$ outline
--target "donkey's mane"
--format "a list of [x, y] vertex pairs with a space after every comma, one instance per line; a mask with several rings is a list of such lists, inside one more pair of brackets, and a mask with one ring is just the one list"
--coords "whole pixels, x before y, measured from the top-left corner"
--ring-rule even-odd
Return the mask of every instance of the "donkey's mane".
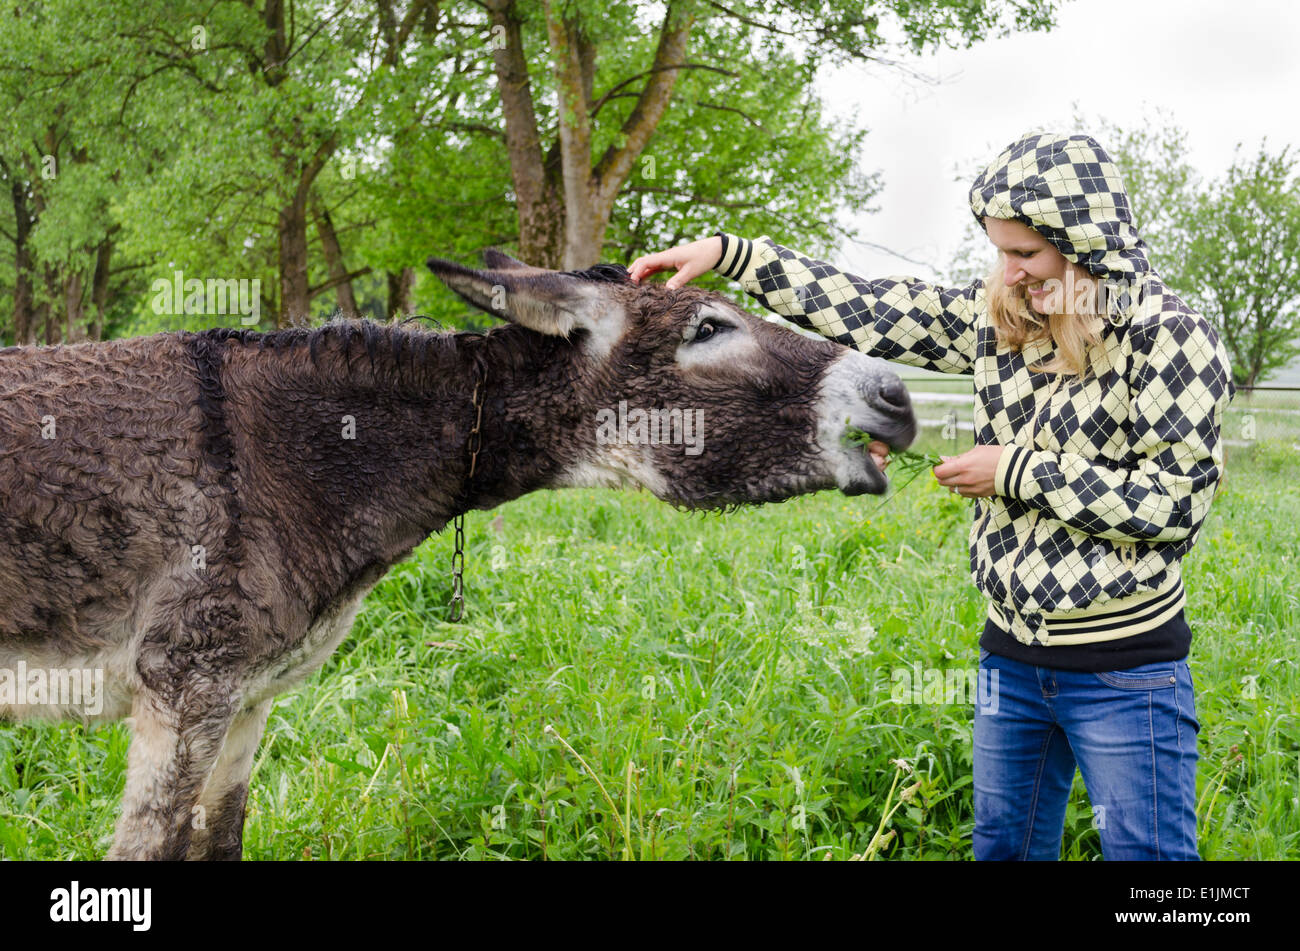
[[411, 363], [420, 364], [447, 355], [454, 347], [454, 338], [458, 334], [378, 323], [369, 319], [355, 320], [336, 320], [314, 328], [295, 327], [266, 332], [243, 328], [219, 327], [199, 332], [193, 336], [201, 337], [212, 343], [234, 343], [277, 351], [306, 346], [313, 364], [318, 366], [321, 353], [331, 343], [336, 344], [341, 352], [348, 354], [354, 343], [362, 344], [372, 365], [384, 346], [388, 348], [387, 356], [399, 365], [404, 355]]
[[[437, 364], [454, 353], [459, 345], [486, 341], [490, 336], [497, 342], [504, 337], [513, 340], [515, 335], [504, 332], [505, 328], [494, 328], [484, 333], [457, 331], [440, 331], [406, 326], [411, 317], [399, 324], [386, 324], [364, 318], [334, 320], [314, 328], [295, 327], [271, 331], [260, 331], [249, 328], [220, 327], [182, 335], [184, 339], [202, 338], [210, 345], [233, 343], [276, 351], [306, 347], [313, 366], [318, 367], [321, 354], [333, 343], [344, 356], [348, 373], [352, 370], [351, 357], [354, 344], [362, 345], [373, 372], [377, 357], [387, 357], [395, 369], [400, 369], [404, 358], [410, 370]], [[620, 264], [600, 263], [586, 269], [562, 272], [580, 279], [596, 282], [625, 284], [632, 283], [626, 267]], [[517, 344], [508, 347], [508, 362], [519, 366], [525, 350]]]
[[366, 319], [339, 319], [314, 328], [291, 328], [266, 332], [243, 328], [222, 327], [181, 335], [191, 351], [219, 352], [231, 343], [281, 354], [306, 349], [313, 368], [319, 369], [331, 355], [340, 360], [349, 379], [360, 366], [368, 365], [372, 380], [407, 387], [422, 388], [436, 382], [437, 375], [456, 365], [483, 377], [490, 365], [494, 376], [526, 369], [553, 358], [555, 349], [571, 347], [579, 343], [586, 330], [577, 330], [566, 339], [539, 334], [513, 324], [500, 325], [483, 332], [432, 330], [403, 324], [385, 324]]
[[630, 283], [630, 273], [624, 265], [601, 263], [586, 269], [569, 271], [564, 273], [585, 280], [616, 283]]

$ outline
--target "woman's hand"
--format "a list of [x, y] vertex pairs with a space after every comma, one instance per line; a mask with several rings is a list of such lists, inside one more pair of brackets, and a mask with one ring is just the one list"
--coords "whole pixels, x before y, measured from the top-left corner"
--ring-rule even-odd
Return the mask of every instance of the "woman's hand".
[[995, 495], [994, 478], [1001, 455], [1008, 447], [999, 445], [979, 445], [958, 456], [940, 456], [945, 461], [932, 470], [938, 482], [966, 498], [991, 497]]
[[628, 269], [632, 280], [638, 283], [644, 278], [664, 269], [674, 269], [677, 273], [666, 282], [667, 289], [675, 289], [713, 268], [722, 256], [722, 237], [712, 236], [664, 251], [639, 257], [630, 264]]

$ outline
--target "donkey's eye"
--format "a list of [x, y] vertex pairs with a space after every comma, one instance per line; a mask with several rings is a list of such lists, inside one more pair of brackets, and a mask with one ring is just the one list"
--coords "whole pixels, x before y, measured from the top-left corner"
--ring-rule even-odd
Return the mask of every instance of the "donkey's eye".
[[730, 328], [729, 324], [710, 318], [701, 322], [696, 329], [692, 342], [700, 342], [708, 339]]

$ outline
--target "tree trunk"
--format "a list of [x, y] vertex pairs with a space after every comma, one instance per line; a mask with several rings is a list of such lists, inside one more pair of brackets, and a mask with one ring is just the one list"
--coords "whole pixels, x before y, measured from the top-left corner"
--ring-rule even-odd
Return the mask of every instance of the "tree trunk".
[[584, 65], [593, 59], [587, 51], [590, 43], [576, 20], [565, 18], [548, 0], [544, 5], [549, 44], [559, 103], [558, 130], [565, 209], [564, 249], [562, 267], [566, 269], [586, 268], [600, 261], [599, 245], [592, 247], [593, 225], [589, 219], [594, 203], [595, 183], [592, 176], [591, 147], [592, 134], [590, 109]]
[[279, 254], [280, 311], [277, 317], [277, 327], [309, 326], [310, 322], [310, 300], [307, 265], [307, 243], [305, 210], [302, 203], [296, 198], [280, 210], [278, 226]]
[[318, 196], [313, 196], [313, 208], [316, 219], [317, 228], [328, 269], [329, 277], [332, 282], [337, 282], [336, 289], [337, 307], [344, 317], [351, 318], [356, 317], [359, 313], [351, 281], [348, 277], [348, 271], [343, 259], [343, 254], [337, 234], [328, 211]]
[[[597, 162], [593, 162], [592, 100], [596, 49], [578, 18], [550, 0], [543, 5], [559, 108], [556, 148], [551, 151], [559, 163], [558, 181], [563, 194], [548, 193], [548, 183], [557, 180], [549, 163], [542, 163], [533, 104], [513, 0], [487, 0], [493, 24], [505, 27], [505, 46], [494, 50], [494, 60], [507, 128], [507, 142], [519, 207], [521, 257], [528, 260], [525, 242], [553, 233], [563, 237], [558, 265], [554, 256], [532, 262], [567, 269], [586, 268], [602, 260], [604, 238], [618, 196], [670, 104], [672, 92], [685, 57], [695, 14], [669, 2], [662, 21], [654, 61], [645, 74], [645, 84], [615, 140]], [[559, 209], [552, 198], [563, 198]]]
[[413, 268], [407, 267], [399, 273], [387, 271], [388, 299], [387, 319], [391, 322], [410, 316], [413, 312], [411, 301], [411, 292], [413, 287], [415, 274]]
[[284, 64], [288, 58], [290, 41], [286, 30], [284, 4], [282, 0], [265, 0], [263, 19], [267, 32], [263, 48], [262, 67], [262, 78], [267, 85], [273, 88], [279, 85], [285, 78]]
[[337, 133], [333, 133], [319, 144], [315, 152], [305, 165], [299, 165], [296, 153], [291, 152], [285, 157], [286, 167], [297, 179], [291, 200], [280, 210], [278, 226], [279, 233], [281, 306], [277, 319], [277, 327], [310, 326], [310, 302], [313, 295], [308, 280], [307, 203], [316, 178], [337, 147]]
[[81, 273], [74, 271], [65, 279], [63, 298], [64, 302], [65, 324], [64, 340], [70, 344], [85, 340], [84, 313], [84, 282]]
[[[645, 84], [632, 110], [622, 125], [618, 139], [608, 147], [591, 172], [592, 188], [581, 219], [582, 227], [576, 230], [579, 243], [594, 264], [601, 259], [604, 238], [618, 195], [650, 141], [668, 107], [680, 71], [678, 67], [686, 61], [690, 32], [694, 22], [694, 12], [682, 13], [673, 3], [669, 3], [662, 22], [654, 60]], [[571, 197], [566, 195], [570, 216], [574, 210]]]
[[15, 218], [15, 280], [13, 296], [15, 345], [35, 345], [37, 325], [35, 321], [31, 254], [27, 243], [34, 222], [27, 201], [27, 182], [6, 168], [6, 172], [11, 180], [11, 195]]
[[486, 0], [494, 35], [500, 35], [503, 42], [492, 42], [493, 63], [505, 124], [505, 136], [516, 203], [519, 232], [518, 257], [527, 263], [552, 269], [562, 267], [564, 255], [565, 206], [560, 181], [558, 144], [544, 159], [520, 27], [521, 21], [513, 0]]
[[60, 342], [61, 335], [59, 313], [55, 302], [60, 299], [62, 289], [53, 270], [46, 264], [42, 269], [45, 288], [44, 296], [37, 308], [37, 317], [43, 326], [44, 344], [54, 345]]
[[97, 248], [95, 270], [92, 278], [91, 297], [94, 314], [89, 330], [90, 340], [99, 341], [103, 339], [106, 306], [108, 297], [110, 269], [113, 252], [113, 239], [106, 235]]

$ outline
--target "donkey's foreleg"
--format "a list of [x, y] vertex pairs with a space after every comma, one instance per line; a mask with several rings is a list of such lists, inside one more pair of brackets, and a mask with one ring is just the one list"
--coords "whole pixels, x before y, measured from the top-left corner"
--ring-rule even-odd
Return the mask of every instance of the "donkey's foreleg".
[[242, 856], [242, 838], [250, 772], [273, 701], [268, 700], [256, 706], [242, 710], [235, 718], [227, 735], [224, 746], [202, 792], [192, 834], [188, 856], [190, 860], [239, 860]]
[[132, 740], [129, 751], [125, 793], [109, 859], [178, 860], [186, 858], [196, 817], [198, 798], [221, 750], [234, 713], [230, 705], [201, 691], [181, 691], [177, 702], [169, 704], [148, 690], [137, 693], [132, 710]]

